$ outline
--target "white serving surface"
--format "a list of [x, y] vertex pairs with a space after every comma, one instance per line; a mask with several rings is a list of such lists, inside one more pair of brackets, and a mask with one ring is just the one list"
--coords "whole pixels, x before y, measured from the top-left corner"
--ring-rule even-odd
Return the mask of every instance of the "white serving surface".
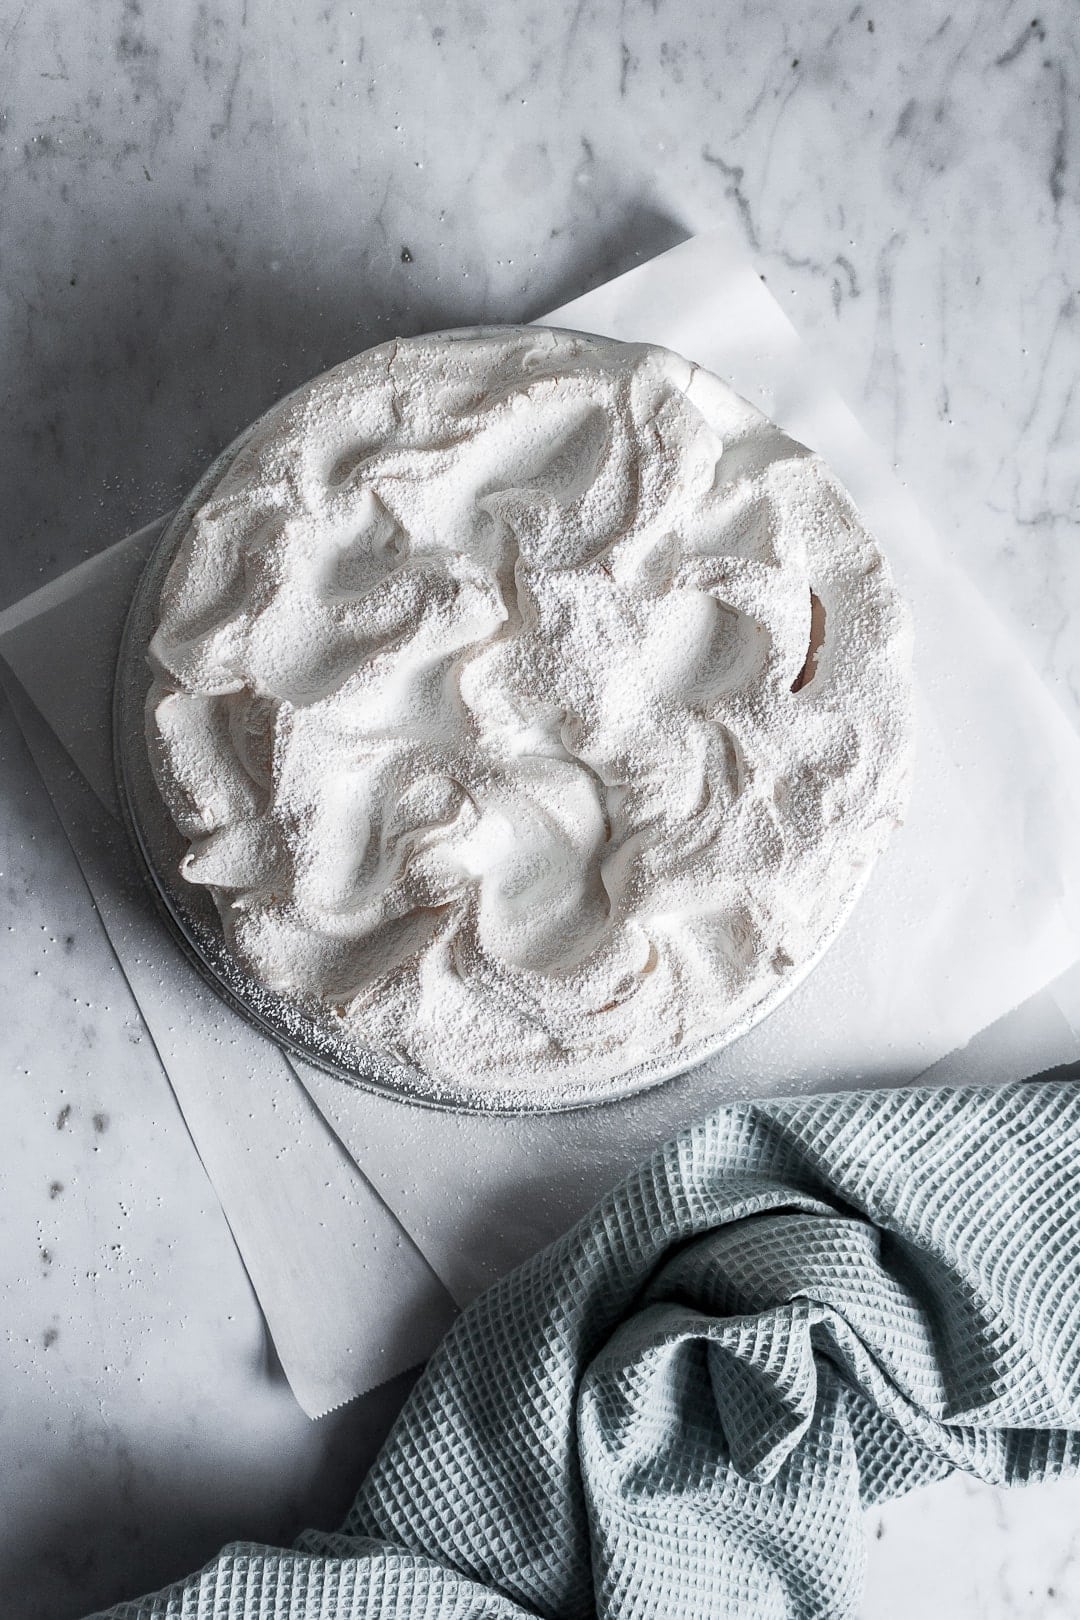
[[[176, 502], [208, 456], [287, 387], [382, 335], [482, 320], [525, 320], [692, 232], [733, 220], [777, 297], [1077, 721], [1080, 717], [1080, 554], [1076, 549], [1080, 347], [1078, 46], [1071, 0], [1039, 8], [793, 4], [717, 8], [700, 0], [482, 7], [465, 0], [426, 10], [360, 3], [281, 11], [216, 0], [154, 8], [113, 0], [74, 15], [66, 0], [9, 7], [0, 29], [6, 148], [0, 322], [8, 380], [1, 460], [0, 606]], [[0, 1188], [0, 1272], [8, 1353], [1, 1384], [0, 1611], [61, 1620], [177, 1573], [235, 1534], [280, 1539], [306, 1522], [333, 1524], [405, 1381], [313, 1425], [299, 1411], [277, 1369], [225, 1224], [50, 805], [6, 708], [0, 716], [0, 975], [9, 1149]], [[875, 1513], [865, 1620], [940, 1613], [966, 1620], [1065, 1615], [1080, 1609], [1078, 1486], [1003, 1494], [956, 1479]]]

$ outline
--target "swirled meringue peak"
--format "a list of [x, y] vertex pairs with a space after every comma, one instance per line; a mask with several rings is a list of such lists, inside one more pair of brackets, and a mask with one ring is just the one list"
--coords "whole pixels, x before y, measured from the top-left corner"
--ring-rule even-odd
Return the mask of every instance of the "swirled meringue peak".
[[162, 591], [146, 714], [157, 784], [187, 847], [182, 874], [213, 894], [228, 946], [254, 979], [359, 1051], [375, 1049], [403, 1060], [410, 1091], [497, 1106], [566, 1106], [662, 1077], [746, 1029], [798, 980], [830, 941], [905, 807], [911, 754], [910, 629], [884, 560], [828, 468], [712, 375], [667, 350], [543, 328], [485, 328], [386, 343], [316, 379], [258, 421], [189, 521]]

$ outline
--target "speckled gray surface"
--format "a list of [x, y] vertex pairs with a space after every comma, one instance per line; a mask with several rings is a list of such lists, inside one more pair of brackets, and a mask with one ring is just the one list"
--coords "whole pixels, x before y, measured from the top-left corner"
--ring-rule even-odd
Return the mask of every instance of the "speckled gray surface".
[[[0, 21], [3, 417], [0, 421], [0, 604], [11, 601], [176, 501], [214, 450], [286, 388], [387, 332], [530, 316], [718, 219], [737, 224], [770, 286], [1075, 717], [1080, 717], [1078, 485], [1080, 50], [1071, 0], [1039, 8], [782, 4], [706, 6], [704, 0], [443, 6], [425, 11], [362, 3], [296, 10], [178, 0], [167, 9], [107, 0], [77, 13], [68, 0], [15, 1]], [[0, 1490], [2, 1612], [61, 1619], [177, 1572], [229, 1534], [281, 1535], [312, 1516], [330, 1523], [396, 1392], [310, 1426], [267, 1358], [261, 1323], [220, 1214], [40, 784], [6, 711], [0, 717], [0, 949], [8, 1166], [0, 1191], [0, 1264], [8, 1353], [1, 1408], [6, 1471]], [[888, 1509], [873, 1557], [865, 1615], [1052, 1616], [1080, 1608], [1076, 1494], [1067, 1487], [1005, 1499], [960, 1481]]]
[[[75, 22], [68, 0], [9, 6], [0, 55], [8, 157], [1, 175], [6, 260], [0, 295], [5, 400], [0, 504], [15, 535], [0, 560], [3, 602], [176, 501], [204, 460], [285, 388], [388, 332], [530, 316], [721, 216], [738, 222], [776, 294], [833, 362], [847, 393], [967, 554], [993, 573], [993, 594], [1033, 625], [1033, 643], [1071, 677], [1078, 655], [1052, 641], [1080, 590], [1067, 564], [1076, 416], [1077, 85], [1080, 41], [1070, 0], [1033, 9], [954, 7], [932, 0], [900, 6], [706, 5], [700, 0], [482, 6], [463, 0], [427, 11], [369, 4], [274, 8], [184, 0], [162, 11], [135, 0], [101, 0]], [[1033, 544], [1057, 579], [1024, 567]]]

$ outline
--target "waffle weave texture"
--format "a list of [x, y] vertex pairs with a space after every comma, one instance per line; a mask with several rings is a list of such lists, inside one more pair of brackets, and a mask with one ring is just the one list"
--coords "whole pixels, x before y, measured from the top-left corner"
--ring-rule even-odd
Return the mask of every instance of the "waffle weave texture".
[[527, 1616], [647, 1620], [808, 1620], [857, 1614], [864, 1558], [861, 1508], [959, 1470], [1007, 1486], [1074, 1472], [1080, 1462], [1080, 1083], [1040, 1080], [998, 1089], [900, 1090], [732, 1105], [683, 1130], [565, 1236], [480, 1298], [458, 1321], [422, 1375], [339, 1533], [305, 1533], [292, 1550], [232, 1544], [201, 1572], [160, 1593], [108, 1610], [109, 1620], [514, 1620]]

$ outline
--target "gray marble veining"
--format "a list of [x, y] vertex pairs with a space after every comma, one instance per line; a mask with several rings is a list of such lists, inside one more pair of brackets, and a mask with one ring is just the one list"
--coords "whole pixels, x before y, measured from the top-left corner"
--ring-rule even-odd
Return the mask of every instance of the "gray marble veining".
[[1078, 656], [1061, 630], [1080, 602], [1069, 550], [1077, 517], [1077, 297], [1080, 41], [1071, 0], [1031, 6], [755, 4], [714, 7], [701, 0], [584, 0], [579, 4], [483, 6], [464, 0], [427, 10], [362, 4], [266, 11], [237, 1], [152, 8], [136, 0], [106, 0], [75, 24], [69, 0], [10, 7], [0, 40], [5, 159], [0, 175], [6, 270], [0, 283], [6, 400], [0, 500], [13, 536], [0, 558], [0, 601], [11, 598], [176, 500], [208, 456], [286, 387], [383, 334], [474, 320], [526, 317], [716, 218], [733, 218], [801, 330], [832, 359], [842, 385], [1001, 608], [1066, 691], [1080, 689]]
[[[408, 8], [362, 1], [270, 10], [243, 0], [109, 0], [78, 10], [67, 0], [14, 1], [0, 18], [0, 353], [5, 409], [0, 427], [0, 604], [13, 600], [177, 500], [212, 453], [286, 388], [381, 336], [482, 319], [525, 319], [719, 219], [735, 221], [769, 285], [1012, 629], [1079, 721], [1080, 321], [1080, 33], [1072, 0], [1039, 5], [706, 4], [704, 0], [595, 0]], [[220, 1215], [61, 833], [6, 713], [0, 715], [0, 973], [8, 1163], [0, 1196], [0, 1266], [8, 1355], [2, 1418], [9, 1466], [0, 1490], [5, 1611], [60, 1618], [178, 1571], [228, 1534], [283, 1535], [309, 1517], [331, 1523], [398, 1390], [311, 1427], [267, 1360], [262, 1325]], [[873, 1542], [867, 1620], [917, 1612], [1031, 1618], [1077, 1612], [1076, 1527], [1080, 1492], [1069, 1487], [1008, 1497], [953, 1482], [887, 1509]]]

